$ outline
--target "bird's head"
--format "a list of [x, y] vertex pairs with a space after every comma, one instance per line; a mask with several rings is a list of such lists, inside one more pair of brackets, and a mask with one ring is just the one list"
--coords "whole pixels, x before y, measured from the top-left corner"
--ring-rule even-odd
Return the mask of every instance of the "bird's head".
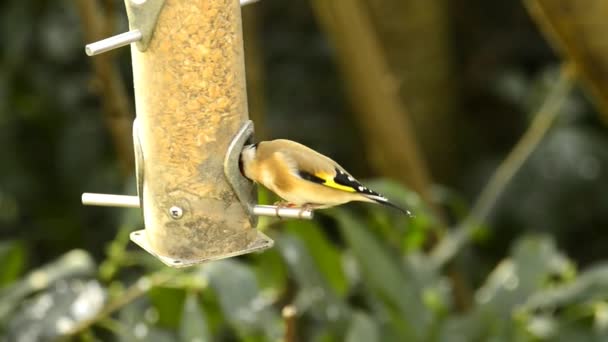
[[242, 174], [243, 174], [246, 178], [248, 173], [247, 171], [247, 167], [256, 157], [257, 148], [258, 144], [257, 143], [255, 144], [245, 145], [241, 153], [241, 155], [239, 161], [239, 168]]

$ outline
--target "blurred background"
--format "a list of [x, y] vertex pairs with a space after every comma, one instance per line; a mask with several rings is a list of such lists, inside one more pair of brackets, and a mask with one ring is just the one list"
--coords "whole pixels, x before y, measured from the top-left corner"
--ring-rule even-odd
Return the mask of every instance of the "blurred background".
[[[82, 191], [135, 194], [130, 127], [134, 114], [130, 53], [127, 48], [95, 58], [85, 57], [83, 44], [128, 30], [123, 2], [115, 0], [5, 1], [0, 4], [0, 331], [2, 341], [50, 341], [59, 339], [125, 341], [597, 341], [608, 339], [608, 249], [608, 177], [608, 49], [605, 41], [607, 4], [601, 0], [449, 1], [379, 0], [266, 0], [242, 8], [250, 117], [255, 121], [257, 140], [280, 138], [294, 139], [334, 158], [353, 174], [416, 214], [410, 219], [385, 208], [354, 204], [317, 213], [314, 222], [262, 220], [259, 228], [277, 241], [274, 249], [182, 270], [170, 270], [128, 241], [128, 233], [143, 226], [139, 211], [81, 206]], [[261, 189], [260, 199], [272, 204], [273, 198]]]

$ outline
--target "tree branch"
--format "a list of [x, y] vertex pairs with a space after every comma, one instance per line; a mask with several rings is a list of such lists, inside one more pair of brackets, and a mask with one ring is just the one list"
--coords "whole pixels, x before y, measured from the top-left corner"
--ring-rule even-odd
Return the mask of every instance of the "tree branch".
[[[134, 117], [132, 108], [119, 72], [113, 62], [112, 54], [109, 52], [92, 58], [94, 75], [98, 85], [98, 90], [103, 109], [105, 123], [110, 134], [123, 174], [128, 175], [132, 174], [134, 169], [134, 157], [132, 137], [132, 122]], [[98, 0], [76, 0], [75, 5], [80, 15], [85, 38], [89, 43], [105, 38], [110, 30], [109, 25], [114, 20], [106, 20]], [[111, 17], [112, 13], [107, 14]]]
[[297, 311], [294, 305], [286, 305], [282, 310], [282, 316], [284, 320], [285, 324], [285, 335], [284, 342], [297, 342], [296, 327], [296, 321]]

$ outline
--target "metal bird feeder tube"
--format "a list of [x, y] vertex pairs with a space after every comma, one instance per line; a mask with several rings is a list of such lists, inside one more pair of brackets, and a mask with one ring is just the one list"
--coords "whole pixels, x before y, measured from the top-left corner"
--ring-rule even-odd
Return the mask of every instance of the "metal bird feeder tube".
[[137, 138], [141, 146], [143, 174], [141, 195], [146, 230], [132, 233], [132, 240], [171, 266], [183, 266], [246, 253], [270, 247], [273, 241], [255, 230], [248, 212], [241, 203], [224, 175], [224, 156], [235, 134], [248, 119], [240, 8], [239, 1], [200, 0], [196, 1], [166, 0], [155, 27], [155, 32], [144, 52], [132, 45], [132, 54], [137, 120]]
[[86, 54], [94, 55], [131, 43], [136, 109], [136, 118], [133, 127], [138, 196], [127, 196], [85, 193], [82, 197], [82, 204], [139, 208], [143, 211], [145, 229], [131, 233], [130, 239], [170, 267], [182, 267], [266, 249], [273, 245], [273, 241], [255, 229], [258, 215], [311, 219], [314, 213], [308, 209], [257, 205], [255, 186], [240, 173], [238, 163], [243, 146], [253, 139], [253, 123], [248, 119], [240, 6], [249, 1], [227, 0], [125, 0], [130, 26], [130, 32], [87, 45]]

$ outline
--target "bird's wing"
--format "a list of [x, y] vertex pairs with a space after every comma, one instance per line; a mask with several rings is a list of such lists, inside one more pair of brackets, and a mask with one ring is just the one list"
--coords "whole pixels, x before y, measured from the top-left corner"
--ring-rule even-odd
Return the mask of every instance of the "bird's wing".
[[305, 180], [331, 188], [347, 192], [358, 193], [368, 197], [377, 197], [386, 200], [383, 196], [369, 189], [363, 185], [333, 160], [320, 154], [313, 150], [301, 151], [294, 148], [289, 151], [284, 151], [284, 158], [290, 161], [293, 173]]
[[349, 192], [356, 192], [356, 187], [350, 184], [346, 184], [340, 181], [339, 176], [340, 175], [337, 171], [329, 172], [321, 172], [311, 173], [307, 171], [300, 169], [298, 172], [298, 176], [303, 179], [309, 181], [325, 186], [339, 190]]

